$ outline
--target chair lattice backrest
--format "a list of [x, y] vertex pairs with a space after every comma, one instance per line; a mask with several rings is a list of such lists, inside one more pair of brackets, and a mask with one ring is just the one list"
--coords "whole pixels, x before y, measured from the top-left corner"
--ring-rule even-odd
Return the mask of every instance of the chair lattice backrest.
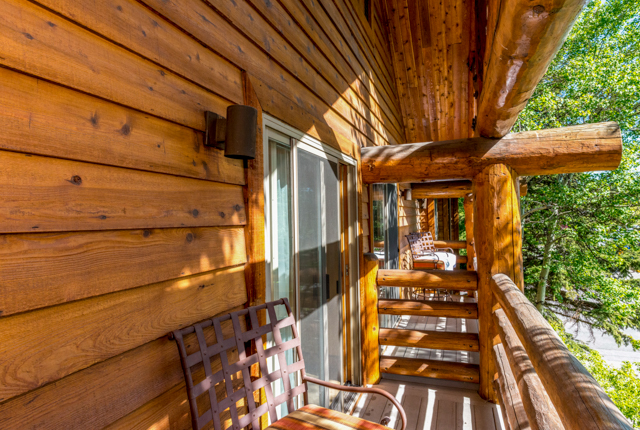
[[[294, 399], [302, 394], [306, 405], [306, 383], [299, 383], [305, 375], [300, 339], [297, 332], [296, 323], [287, 299], [282, 299], [242, 310], [208, 320], [172, 332], [177, 342], [185, 378], [192, 420], [193, 430], [199, 430], [212, 424], [215, 430], [239, 430], [250, 425], [255, 429], [260, 429], [260, 417], [268, 412], [272, 423], [278, 420], [276, 407], [286, 402], [289, 413], [294, 411]], [[267, 359], [277, 356], [278, 369], [269, 374]], [[284, 391], [275, 396], [270, 383], [281, 382]], [[263, 336], [272, 334], [273, 346], [264, 349]], [[293, 349], [297, 354], [292, 364], [288, 364], [285, 354]], [[287, 316], [278, 321], [276, 306], [283, 306]], [[264, 326], [259, 324], [259, 314], [266, 309], [267, 322]], [[289, 326], [291, 335], [289, 340], [283, 340], [281, 330], [285, 331]], [[264, 389], [265, 403], [258, 405], [256, 401], [260, 396], [260, 389]], [[260, 377], [250, 375], [253, 365], [259, 366]], [[230, 426], [222, 427], [230, 421]]]
[[411, 248], [411, 251], [414, 258], [417, 258], [424, 255], [433, 255], [436, 251], [434, 243], [433, 238], [430, 232], [418, 232], [416, 233], [411, 233], [406, 236]]

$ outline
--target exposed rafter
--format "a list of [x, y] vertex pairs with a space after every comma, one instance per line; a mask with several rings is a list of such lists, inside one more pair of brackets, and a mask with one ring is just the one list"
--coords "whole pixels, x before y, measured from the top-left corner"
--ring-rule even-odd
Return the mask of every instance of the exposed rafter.
[[495, 32], [487, 36], [485, 56], [485, 65], [483, 85], [479, 100], [477, 130], [480, 136], [497, 138], [505, 136], [509, 131], [564, 41], [586, 0], [542, 0], [533, 2], [526, 0], [497, 1], [497, 7], [491, 10], [492, 21], [496, 23]]

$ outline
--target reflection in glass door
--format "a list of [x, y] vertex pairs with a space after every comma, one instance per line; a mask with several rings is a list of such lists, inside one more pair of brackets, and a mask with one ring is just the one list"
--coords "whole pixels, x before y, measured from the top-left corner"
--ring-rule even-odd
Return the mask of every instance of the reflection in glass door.
[[[267, 288], [266, 299], [288, 298], [298, 322], [307, 374], [337, 384], [350, 383], [357, 384], [361, 381], [358, 296], [357, 241], [357, 205], [355, 160], [345, 156], [300, 133], [267, 120], [265, 131], [265, 254]], [[308, 384], [310, 402], [342, 411], [351, 398], [340, 395], [338, 391]], [[280, 367], [276, 359], [267, 362], [271, 373]], [[282, 392], [282, 386], [272, 386], [276, 395]], [[286, 414], [287, 410], [279, 410], [280, 415]]]
[[[338, 163], [299, 149], [297, 170], [298, 208], [298, 250], [300, 298], [300, 319], [302, 338], [302, 347], [305, 358], [307, 372], [312, 376], [339, 384], [342, 383], [342, 321], [340, 215], [340, 183]], [[336, 391], [309, 384], [309, 402], [341, 410], [341, 398]]]

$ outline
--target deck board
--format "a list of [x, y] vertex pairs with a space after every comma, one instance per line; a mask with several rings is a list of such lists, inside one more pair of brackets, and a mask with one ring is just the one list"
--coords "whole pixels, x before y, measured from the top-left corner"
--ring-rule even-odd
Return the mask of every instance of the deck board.
[[[410, 383], [384, 379], [374, 387], [383, 389], [395, 396], [403, 406], [407, 414], [407, 430], [504, 430], [498, 406], [482, 400], [476, 392], [472, 390], [425, 384]], [[388, 426], [396, 430], [400, 430], [401, 420], [395, 409], [389, 401], [378, 395], [362, 395], [353, 413], [354, 416], [361, 417], [378, 423], [382, 417], [387, 416], [391, 417], [391, 421]]]

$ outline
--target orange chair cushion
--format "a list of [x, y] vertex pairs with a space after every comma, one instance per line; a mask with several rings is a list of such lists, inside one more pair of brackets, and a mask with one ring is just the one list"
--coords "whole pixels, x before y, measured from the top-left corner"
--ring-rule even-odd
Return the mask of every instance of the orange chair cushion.
[[314, 405], [307, 405], [274, 422], [268, 429], [275, 430], [312, 430], [316, 429], [331, 430], [351, 430], [355, 429], [376, 430], [390, 430], [388, 427], [355, 417], [339, 412]]

